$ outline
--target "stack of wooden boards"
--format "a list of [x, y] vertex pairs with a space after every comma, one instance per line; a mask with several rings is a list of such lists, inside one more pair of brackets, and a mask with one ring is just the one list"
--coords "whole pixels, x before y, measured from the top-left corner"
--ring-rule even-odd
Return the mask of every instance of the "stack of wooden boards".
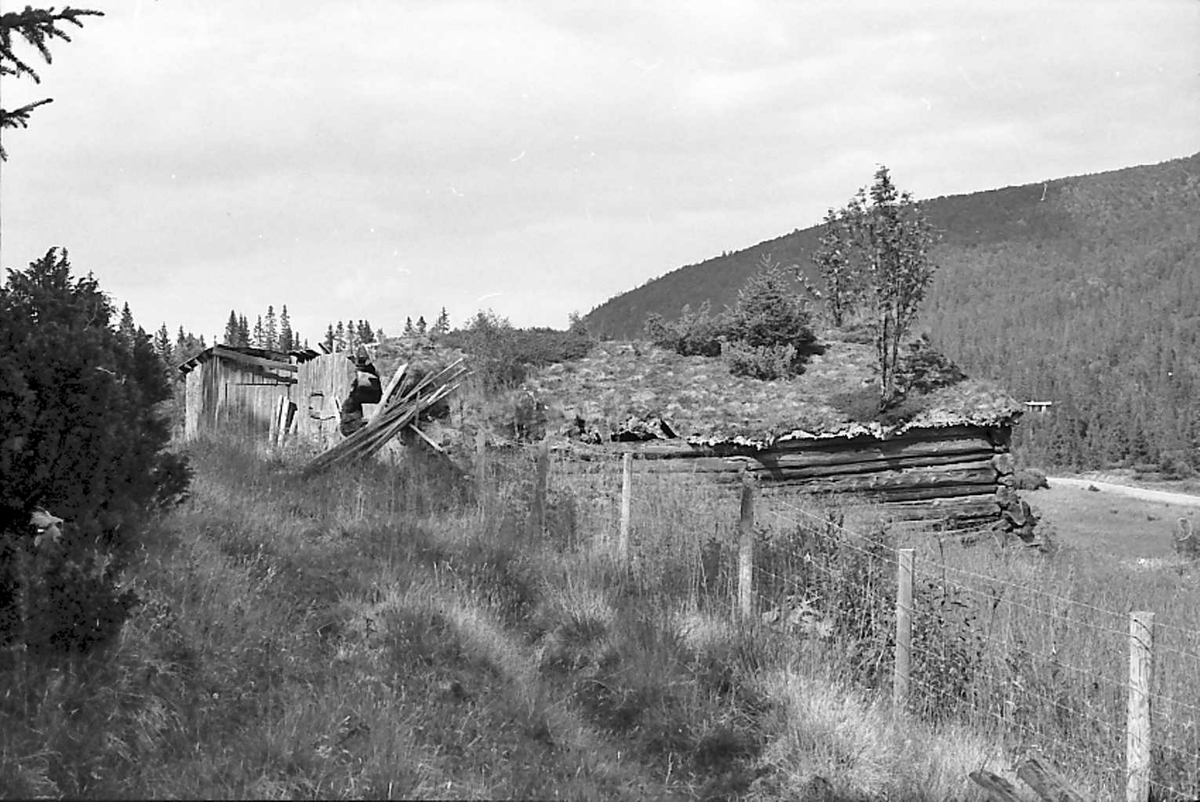
[[407, 363], [397, 369], [381, 397], [380, 405], [370, 422], [311, 461], [303, 470], [305, 476], [311, 475], [337, 465], [365, 459], [375, 454], [404, 429], [411, 431], [434, 447], [439, 448], [416, 425], [421, 414], [443, 400], [458, 388], [468, 373], [461, 358], [446, 367], [415, 382], [405, 391], [399, 391], [408, 369]]

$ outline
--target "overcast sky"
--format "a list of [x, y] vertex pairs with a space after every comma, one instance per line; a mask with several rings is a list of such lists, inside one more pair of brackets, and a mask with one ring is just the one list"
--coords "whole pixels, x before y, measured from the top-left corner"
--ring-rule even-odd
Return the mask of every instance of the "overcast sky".
[[818, 223], [827, 207], [841, 205], [883, 163], [900, 186], [923, 198], [1163, 161], [1200, 151], [1200, 0], [1012, 0], [992, 2], [571, 2], [357, 0], [93, 0], [105, 14], [53, 46], [54, 63], [37, 65], [44, 82], [5, 79], [5, 108], [52, 95], [26, 130], [7, 131], [0, 187], [0, 264], [19, 269], [54, 245], [67, 246], [77, 272], [92, 271], [117, 303], [129, 302], [140, 325], [219, 334], [232, 307], [250, 318], [286, 303], [295, 326], [314, 343], [331, 320], [356, 318], [397, 333], [408, 315], [433, 319], [444, 305], [455, 325], [479, 308], [492, 308], [518, 325], [566, 325], [567, 317], [670, 270]]

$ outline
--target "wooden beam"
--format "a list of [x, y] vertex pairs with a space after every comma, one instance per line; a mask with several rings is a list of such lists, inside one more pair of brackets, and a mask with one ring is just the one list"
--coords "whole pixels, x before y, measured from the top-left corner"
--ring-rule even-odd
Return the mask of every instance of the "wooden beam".
[[799, 455], [790, 455], [786, 458], [774, 459], [767, 457], [732, 456], [726, 457], [700, 456], [689, 459], [659, 459], [646, 462], [646, 470], [651, 473], [737, 473], [744, 469], [769, 477], [779, 478], [798, 477], [817, 477], [847, 474], [866, 474], [878, 472], [894, 472], [910, 468], [962, 465], [972, 468], [992, 467], [994, 472], [993, 451], [974, 451], [965, 453], [917, 455], [860, 460], [857, 455], [842, 455], [825, 459], [798, 459]]
[[992, 497], [985, 495], [975, 495], [965, 497], [897, 502], [889, 506], [887, 515], [898, 520], [925, 520], [932, 517], [949, 518], [997, 520], [1002, 510]]
[[410, 423], [407, 428], [412, 431], [436, 451], [440, 453], [446, 453], [440, 445], [435, 442], [423, 432], [414, 424]]
[[944, 456], [964, 454], [995, 455], [996, 449], [984, 436], [970, 437], [898, 440], [894, 441], [865, 440], [858, 442], [845, 440], [832, 443], [809, 443], [807, 448], [801, 448], [794, 444], [786, 444], [770, 450], [756, 450], [748, 448], [736, 451], [692, 446], [682, 443], [668, 443], [660, 441], [639, 447], [625, 447], [621, 451], [633, 451], [649, 462], [689, 461], [699, 459], [753, 460], [762, 464], [800, 467], [834, 465], [906, 459], [921, 456]]
[[1070, 787], [1066, 781], [1049, 768], [1043, 765], [1036, 758], [1030, 758], [1024, 762], [1017, 772], [1019, 778], [1028, 785], [1043, 800], [1047, 802], [1086, 802], [1085, 798]]
[[[778, 473], [771, 476], [773, 483], [806, 488], [812, 492], [880, 492], [916, 488], [932, 488], [961, 485], [976, 485], [989, 488], [986, 492], [995, 493], [996, 475], [990, 465], [966, 467], [960, 470], [955, 466], [937, 466], [925, 468], [912, 468], [900, 471], [885, 471], [863, 474], [810, 476], [803, 473]], [[718, 474], [715, 478], [719, 481], [734, 481], [736, 474]]]
[[219, 346], [213, 346], [213, 356], [245, 364], [277, 370], [298, 373], [298, 367], [290, 363], [253, 356], [231, 349]]
[[971, 781], [986, 791], [990, 802], [1023, 802], [1016, 788], [1012, 783], [993, 773], [982, 770], [968, 774]]
[[[793, 487], [802, 491], [816, 493], [835, 493], [858, 494], [864, 497], [887, 503], [909, 501], [923, 501], [939, 499], [956, 499], [968, 497], [992, 497], [995, 491], [995, 485], [979, 484], [961, 484], [925, 487], [882, 488], [871, 490], [856, 490], [829, 485], [815, 486], [810, 482], [804, 481], [794, 482], [787, 481], [772, 483], [777, 487]], [[731, 484], [733, 480], [723, 481]], [[724, 480], [723, 476], [718, 481]]]

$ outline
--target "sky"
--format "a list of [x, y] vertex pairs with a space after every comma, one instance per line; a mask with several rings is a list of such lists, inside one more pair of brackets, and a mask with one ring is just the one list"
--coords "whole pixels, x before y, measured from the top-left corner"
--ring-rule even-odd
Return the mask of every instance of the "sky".
[[1200, 0], [1010, 0], [1006, 2], [813, 0], [802, 2], [593, 2], [498, 0], [94, 0], [79, 4], [106, 12], [52, 47], [52, 65], [25, 49], [43, 82], [6, 78], [0, 92], [6, 109], [51, 96], [25, 129], [4, 132], [8, 160], [0, 168], [0, 266], [20, 269], [55, 245], [67, 248], [77, 273], [92, 272], [117, 305], [128, 302], [140, 326], [220, 335], [231, 309], [253, 319], [286, 304], [294, 327], [315, 344], [331, 321], [355, 318], [397, 334], [408, 317], [434, 320], [444, 306], [454, 326], [486, 308], [520, 326], [566, 326], [569, 317], [674, 269], [816, 224], [886, 164], [897, 184], [922, 199], [1166, 161], [1200, 152]]

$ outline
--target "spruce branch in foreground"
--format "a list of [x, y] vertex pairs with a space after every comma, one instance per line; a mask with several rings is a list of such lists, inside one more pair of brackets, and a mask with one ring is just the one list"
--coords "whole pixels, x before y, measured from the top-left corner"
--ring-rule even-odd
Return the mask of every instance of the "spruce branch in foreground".
[[[103, 16], [103, 12], [87, 9], [79, 9], [68, 6], [59, 11], [52, 8], [35, 8], [27, 6], [23, 11], [0, 14], [0, 76], [29, 77], [36, 83], [40, 83], [40, 77], [29, 63], [16, 54], [13, 45], [18, 37], [36, 49], [48, 64], [53, 62], [48, 42], [59, 39], [68, 43], [71, 39], [63, 29], [62, 24], [67, 23], [83, 28], [82, 16]], [[50, 97], [10, 110], [0, 108], [0, 130], [7, 128], [28, 128], [29, 114], [36, 108], [51, 102]], [[0, 144], [0, 160], [6, 159], [6, 153]]]

